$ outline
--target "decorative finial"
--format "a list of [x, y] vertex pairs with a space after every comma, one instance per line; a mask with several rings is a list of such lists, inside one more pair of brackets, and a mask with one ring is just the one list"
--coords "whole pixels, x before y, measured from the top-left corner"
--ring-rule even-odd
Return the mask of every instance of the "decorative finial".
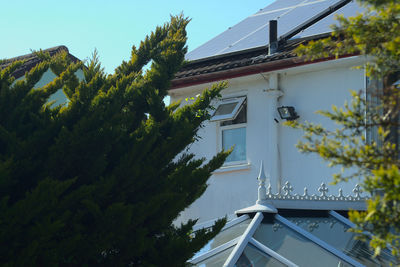
[[[258, 200], [257, 200], [255, 205], [236, 211], [234, 212], [237, 214], [249, 214], [257, 212], [270, 213], [277, 213], [277, 209], [267, 200], [267, 190], [265, 185], [266, 179], [265, 170], [264, 172], [263, 162], [261, 161], [260, 171], [257, 179], [259, 180], [258, 193]], [[269, 189], [270, 193], [271, 189]]]
[[355, 195], [356, 198], [361, 198], [361, 193], [363, 192], [359, 184], [356, 184], [353, 190], [352, 190]]
[[263, 203], [266, 199], [267, 191], [265, 184], [266, 180], [266, 177], [263, 164], [263, 161], [261, 161], [260, 170], [259, 174], [257, 179], [259, 180], [258, 195], [258, 199], [256, 203], [259, 204]]
[[284, 192], [284, 196], [291, 196], [291, 191], [293, 191], [293, 187], [291, 186], [290, 182], [287, 181], [283, 187], [282, 188], [285, 193]]
[[305, 186], [303, 196], [296, 193], [292, 195], [293, 188], [291, 184], [287, 181], [282, 188], [282, 192], [279, 192], [275, 194], [271, 192], [271, 186], [269, 183], [267, 195], [267, 200], [291, 200], [295, 199], [298, 200], [321, 201], [319, 200], [326, 201], [337, 201], [358, 202], [363, 201], [369, 198], [368, 196], [362, 196], [363, 191], [360, 185], [356, 184], [353, 190], [354, 195], [349, 195], [345, 196], [343, 193], [343, 189], [340, 188], [338, 191], [339, 192], [337, 196], [333, 195], [328, 195], [329, 190], [326, 184], [323, 182], [317, 190], [321, 193], [317, 195], [315, 194], [309, 195], [307, 188]]
[[321, 197], [325, 198], [326, 196], [327, 198], [327, 192], [329, 191], [325, 183], [322, 183], [320, 187], [319, 186], [318, 190], [321, 194]]

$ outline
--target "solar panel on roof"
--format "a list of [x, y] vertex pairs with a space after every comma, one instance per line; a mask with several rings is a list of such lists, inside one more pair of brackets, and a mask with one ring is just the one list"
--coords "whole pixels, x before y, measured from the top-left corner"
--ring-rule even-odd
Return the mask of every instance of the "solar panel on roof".
[[315, 24], [306, 29], [298, 34], [294, 37], [292, 38], [302, 38], [312, 36], [318, 34], [331, 32], [331, 25], [336, 24], [334, 25], [338, 25], [338, 21], [336, 19], [335, 21], [335, 16], [339, 14], [343, 15], [345, 17], [349, 17], [357, 15], [357, 13], [362, 13], [366, 10], [365, 9], [357, 4], [357, 2], [353, 1], [346, 5], [336, 12], [330, 15], [319, 21]]
[[[338, 2], [340, 0], [278, 0], [251, 16], [240, 22], [204, 44], [185, 55], [187, 60], [194, 60], [244, 50], [257, 47], [266, 46], [269, 42], [268, 32], [269, 21], [276, 19], [278, 22], [278, 37], [288, 32], [297, 26]], [[297, 35], [296, 37], [304, 36], [308, 36], [324, 32], [330, 32], [329, 25], [333, 23], [333, 19], [326, 19], [316, 26]], [[351, 3], [352, 5], [346, 9], [349, 14], [356, 15], [354, 10], [358, 10], [358, 5]], [[340, 13], [340, 9], [335, 13]], [[333, 15], [328, 16], [333, 18]]]
[[282, 8], [277, 12], [263, 12], [262, 15], [254, 15], [249, 18], [258, 17], [263, 20], [264, 28], [259, 28], [258, 32], [255, 32], [241, 39], [235, 43], [229, 48], [222, 50], [217, 54], [219, 54], [241, 50], [259, 46], [265, 45], [269, 43], [267, 32], [270, 19], [277, 19], [278, 23], [278, 36], [282, 35], [286, 33], [296, 26], [302, 23], [307, 19], [323, 11], [330, 5], [334, 4], [335, 1], [331, 0], [326, 0], [324, 1], [313, 1], [308, 3], [304, 1], [300, 4], [286, 8]]
[[259, 14], [272, 11], [278, 10], [284, 8], [290, 8], [290, 7], [298, 5], [306, 1], [302, 0], [295, 0], [279, 1], [279, 0], [272, 3], [266, 7], [257, 12], [256, 14]]

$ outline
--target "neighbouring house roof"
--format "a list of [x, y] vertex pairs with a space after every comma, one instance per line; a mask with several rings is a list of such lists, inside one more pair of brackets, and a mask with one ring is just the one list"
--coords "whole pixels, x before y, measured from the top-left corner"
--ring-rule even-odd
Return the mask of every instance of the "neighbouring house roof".
[[[32, 53], [28, 54], [12, 58], [3, 60], [0, 63], [0, 69], [2, 69], [8, 66], [12, 63], [16, 61], [23, 60], [25, 61], [23, 65], [21, 66], [16, 70], [12, 74], [16, 79], [21, 77], [26, 74], [25, 73], [29, 71], [35, 66], [42, 61], [35, 53]], [[54, 47], [43, 50], [43, 52], [48, 53], [52, 56], [62, 51], [67, 51], [68, 55], [73, 62], [76, 62], [80, 60], [68, 52], [69, 51], [67, 47], [63, 45], [62, 45]]]

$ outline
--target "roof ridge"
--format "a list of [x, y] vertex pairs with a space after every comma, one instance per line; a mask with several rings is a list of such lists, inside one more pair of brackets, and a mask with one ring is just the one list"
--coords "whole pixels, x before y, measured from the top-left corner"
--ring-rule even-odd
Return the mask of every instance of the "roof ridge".
[[[16, 69], [12, 74], [16, 79], [22, 76], [28, 71], [29, 71], [40, 62], [43, 60], [35, 54], [37, 52], [35, 51], [31, 52], [33, 53], [2, 60], [0, 60], [0, 70], [5, 68], [11, 64], [16, 61], [23, 60], [25, 61], [23, 65]], [[53, 56], [62, 51], [68, 52], [67, 53], [69, 58], [74, 62], [80, 61], [80, 60], [71, 54], [69, 52], [68, 48], [64, 45], [61, 45], [53, 47], [42, 50], [38, 50], [50, 54], [50, 56]]]
[[[28, 59], [34, 57], [36, 57], [35, 52], [36, 54], [37, 50], [31, 50], [34, 52], [27, 54], [23, 55], [2, 60], [2, 64], [0, 64], [0, 66], [2, 65], [6, 65], [12, 62], [20, 60]], [[68, 53], [69, 53], [69, 49], [64, 45], [58, 45], [60, 46], [56, 46], [42, 50], [41, 51], [45, 52], [49, 52], [50, 54], [54, 54], [61, 51], [65, 51]]]

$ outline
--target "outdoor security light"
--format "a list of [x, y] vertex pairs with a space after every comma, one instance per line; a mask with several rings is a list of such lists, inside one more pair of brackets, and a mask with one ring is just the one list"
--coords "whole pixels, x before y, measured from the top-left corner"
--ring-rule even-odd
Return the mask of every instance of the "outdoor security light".
[[295, 111], [294, 107], [290, 106], [282, 106], [277, 108], [281, 119], [291, 120], [295, 120], [295, 119], [299, 118], [299, 117]]

